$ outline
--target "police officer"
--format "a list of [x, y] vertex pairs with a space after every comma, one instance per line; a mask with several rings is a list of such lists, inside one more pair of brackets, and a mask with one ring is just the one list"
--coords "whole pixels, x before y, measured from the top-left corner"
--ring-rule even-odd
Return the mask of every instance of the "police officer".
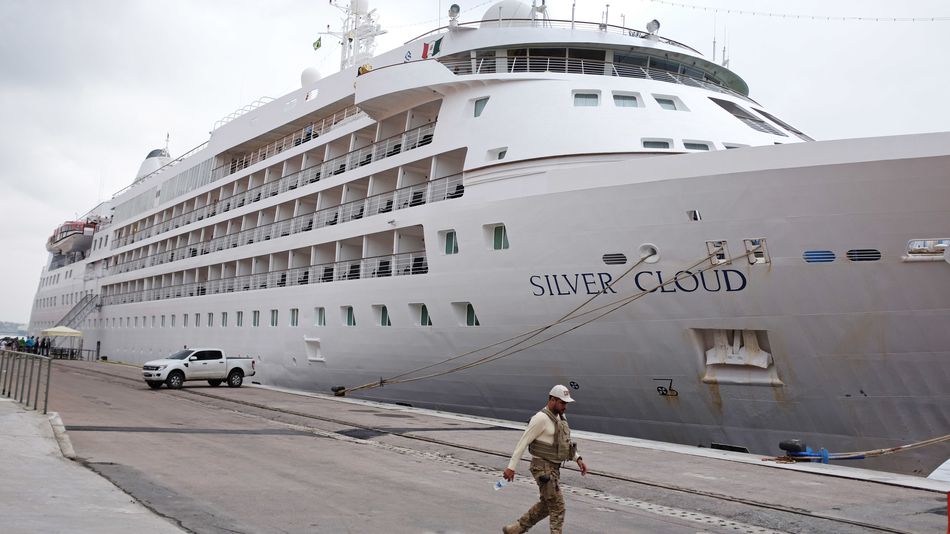
[[575, 460], [583, 475], [587, 474], [587, 466], [577, 452], [576, 445], [570, 438], [570, 430], [564, 414], [569, 403], [574, 402], [570, 395], [569, 389], [562, 385], [556, 385], [550, 391], [547, 405], [530, 419], [528, 426], [516, 447], [503, 476], [507, 481], [513, 481], [517, 465], [526, 447], [532, 455], [530, 471], [539, 487], [540, 499], [516, 522], [502, 528], [503, 534], [520, 534], [525, 532], [541, 520], [549, 516], [551, 534], [562, 534], [565, 510], [563, 497], [559, 487], [559, 471], [562, 463], [569, 460]]

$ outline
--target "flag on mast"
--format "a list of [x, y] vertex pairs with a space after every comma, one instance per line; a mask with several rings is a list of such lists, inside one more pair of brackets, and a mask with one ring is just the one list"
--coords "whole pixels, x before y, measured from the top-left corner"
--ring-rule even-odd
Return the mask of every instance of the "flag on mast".
[[444, 38], [440, 38], [432, 42], [428, 42], [423, 44], [422, 58], [426, 59], [430, 57], [433, 57], [439, 53], [441, 47], [441, 43]]

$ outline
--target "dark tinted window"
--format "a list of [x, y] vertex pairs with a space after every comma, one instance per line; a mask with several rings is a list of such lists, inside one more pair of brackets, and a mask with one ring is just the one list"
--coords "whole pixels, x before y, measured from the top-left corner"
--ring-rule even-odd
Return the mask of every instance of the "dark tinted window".
[[214, 360], [221, 359], [222, 355], [221, 351], [199, 351], [196, 355], [198, 360]]

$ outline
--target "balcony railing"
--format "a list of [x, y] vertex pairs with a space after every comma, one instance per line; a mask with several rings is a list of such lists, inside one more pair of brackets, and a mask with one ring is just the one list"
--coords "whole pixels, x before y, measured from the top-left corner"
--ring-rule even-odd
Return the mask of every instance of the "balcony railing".
[[269, 289], [365, 278], [376, 278], [425, 274], [429, 271], [424, 250], [305, 266], [276, 271], [194, 282], [104, 296], [101, 301], [103, 305], [112, 305], [236, 292]]
[[109, 275], [123, 273], [219, 251], [313, 230], [367, 217], [434, 202], [461, 197], [464, 193], [461, 173], [428, 182], [414, 185], [352, 201], [306, 214], [223, 236], [199, 243], [184, 246], [113, 265], [106, 271]]
[[493, 57], [459, 60], [446, 60], [440, 62], [456, 75], [481, 74], [497, 73], [499, 61], [505, 65], [505, 73], [543, 72], [609, 76], [644, 79], [704, 88], [717, 92], [738, 97], [750, 102], [755, 102], [744, 95], [711, 81], [661, 69], [620, 63], [578, 58], [521, 56], [504, 58]]
[[281, 139], [259, 148], [253, 151], [234, 158], [230, 162], [216, 168], [212, 172], [212, 181], [220, 178], [231, 174], [278, 154], [288, 149], [313, 140], [344, 123], [365, 115], [357, 106], [350, 106], [330, 116], [314, 122]]
[[406, 151], [432, 143], [436, 123], [433, 122], [391, 137], [368, 146], [307, 168], [298, 172], [247, 190], [145, 228], [135, 233], [115, 240], [110, 249], [115, 249], [215, 215], [220, 212], [225, 212], [317, 181], [321, 179], [361, 167], [372, 162], [399, 154]]
[[[522, 27], [530, 26], [544, 28], [567, 29], [585, 31], [592, 31], [619, 34], [653, 40], [666, 44], [686, 49], [694, 53], [699, 54], [697, 50], [677, 41], [639, 30], [626, 27], [597, 22], [578, 21], [562, 19], [533, 19], [511, 18], [504, 17], [502, 22], [506, 25]], [[403, 44], [408, 44], [421, 38], [450, 30], [450, 26], [444, 26], [425, 33], [408, 41]], [[468, 26], [481, 27], [486, 24], [491, 24], [497, 21], [489, 19], [487, 20], [461, 23], [457, 26], [464, 27]]]

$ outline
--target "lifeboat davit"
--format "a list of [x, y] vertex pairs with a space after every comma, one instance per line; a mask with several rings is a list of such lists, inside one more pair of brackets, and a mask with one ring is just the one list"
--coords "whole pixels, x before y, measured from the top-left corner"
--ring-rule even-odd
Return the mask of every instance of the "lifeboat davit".
[[65, 254], [77, 252], [84, 252], [90, 249], [97, 223], [89, 221], [67, 221], [55, 229], [53, 233], [48, 240], [46, 247], [49, 252], [56, 254]]

